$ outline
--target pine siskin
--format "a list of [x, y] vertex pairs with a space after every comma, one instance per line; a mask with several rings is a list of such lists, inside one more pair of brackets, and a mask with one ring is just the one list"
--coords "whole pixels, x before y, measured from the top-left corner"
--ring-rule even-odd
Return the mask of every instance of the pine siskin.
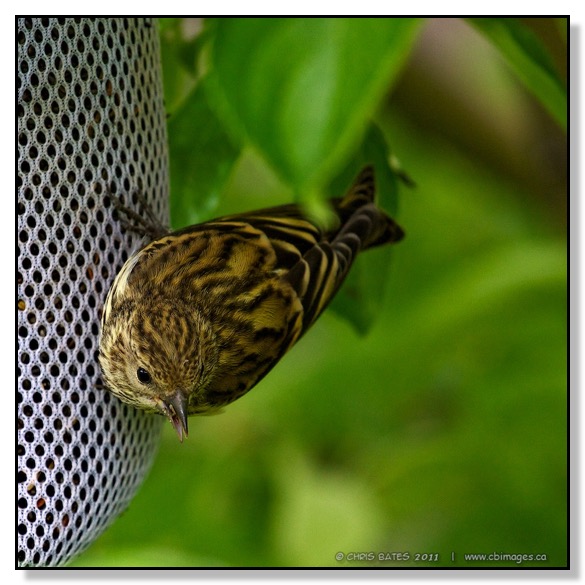
[[374, 204], [375, 185], [373, 167], [364, 168], [344, 198], [331, 200], [338, 224], [324, 230], [305, 217], [299, 207], [293, 204], [225, 217], [170, 233], [156, 239], [129, 258], [114, 281], [103, 309], [99, 357], [106, 387], [121, 400], [139, 408], [165, 415], [170, 419], [181, 441], [188, 434], [188, 415], [213, 413], [242, 396], [261, 380], [322, 313], [339, 288], [358, 252], [385, 243], [398, 241], [404, 236], [401, 228]]

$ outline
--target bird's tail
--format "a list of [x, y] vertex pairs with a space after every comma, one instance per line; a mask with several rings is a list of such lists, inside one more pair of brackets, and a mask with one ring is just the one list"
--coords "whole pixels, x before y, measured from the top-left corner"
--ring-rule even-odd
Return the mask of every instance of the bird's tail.
[[290, 270], [286, 277], [301, 299], [304, 311], [303, 316], [303, 332], [308, 329], [329, 303], [345, 279], [353, 262], [360, 251], [386, 243], [399, 241], [405, 234], [402, 230], [384, 211], [377, 207], [374, 201], [375, 191], [374, 168], [368, 165], [360, 173], [344, 197], [332, 201], [340, 221], [340, 227], [326, 238], [316, 242]]
[[363, 168], [346, 194], [337, 204], [342, 221], [342, 226], [335, 238], [333, 243], [343, 243], [351, 248], [354, 254], [362, 250], [387, 243], [400, 241], [404, 236], [404, 232], [400, 226], [381, 209], [375, 204], [375, 176], [373, 166], [369, 165]]

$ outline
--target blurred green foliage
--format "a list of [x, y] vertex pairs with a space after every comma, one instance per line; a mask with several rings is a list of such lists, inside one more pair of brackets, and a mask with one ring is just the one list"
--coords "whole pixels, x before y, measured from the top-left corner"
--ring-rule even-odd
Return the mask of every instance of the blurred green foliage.
[[261, 152], [283, 179], [296, 188], [301, 199], [308, 199], [333, 176], [335, 171], [355, 147], [356, 141], [407, 56], [419, 23], [416, 19], [287, 18], [257, 19], [218, 19], [215, 24], [212, 54], [212, 70], [217, 78], [218, 100], [229, 112], [229, 117]]
[[[501, 51], [518, 77], [527, 87], [544, 105], [562, 128], [566, 130], [567, 122], [567, 95], [566, 90], [559, 74], [555, 68], [552, 58], [533, 31], [524, 25], [517, 18], [470, 18], [469, 21], [488, 37]], [[565, 30], [567, 25], [565, 20]]]
[[[414, 105], [421, 93], [410, 94], [389, 62], [404, 63], [410, 51], [412, 34], [421, 24], [402, 23], [396, 56], [377, 45], [391, 23], [365, 24], [357, 38], [352, 24], [317, 24], [325, 38], [308, 40], [301, 20], [282, 25], [289, 33], [275, 39], [255, 21], [215, 22], [200, 35], [178, 44], [177, 33], [186, 23], [174, 18], [162, 26], [165, 82], [169, 60], [198, 63], [185, 77], [172, 73], [171, 153], [183, 150], [185, 158], [172, 168], [172, 197], [180, 193], [181, 202], [173, 202], [173, 220], [242, 211], [290, 201], [303, 182], [315, 193], [338, 193], [364, 157], [378, 162], [383, 204], [396, 208], [397, 175], [388, 164], [387, 139], [418, 187], [402, 191], [398, 219], [408, 236], [393, 249], [365, 253], [334, 312], [329, 310], [263, 382], [219, 416], [191, 419], [189, 439], [181, 446], [169, 424], [151, 474], [127, 511], [73, 566], [235, 566], [560, 567], [567, 564], [566, 229], [561, 206], [550, 203], [563, 195], [564, 170], [547, 157], [559, 181], [541, 181], [544, 193], [539, 195], [484, 157], [410, 115], [411, 109], [382, 104], [378, 76], [398, 84], [396, 96]], [[257, 91], [270, 75], [256, 71], [239, 86], [234, 78], [249, 68], [268, 68], [277, 66], [282, 91], [304, 98], [318, 92], [315, 112], [328, 100], [342, 99], [326, 84], [332, 79], [346, 82], [354, 64], [374, 77], [367, 103], [343, 129], [343, 109], [334, 109], [327, 125], [344, 135], [343, 144], [328, 162], [318, 160], [336, 136], [330, 133], [309, 152], [302, 147], [302, 134], [289, 119], [287, 133], [277, 131], [286, 118], [274, 83], [256, 106], [246, 88]], [[563, 140], [523, 95], [530, 140], [539, 133], [544, 141]], [[465, 561], [464, 553], [545, 554], [548, 560], [521, 563]], [[491, 76], [491, 105], [506, 111], [511, 91], [521, 91], [505, 72], [495, 86]], [[336, 553], [410, 553], [409, 561], [337, 561]], [[333, 47], [342, 48], [347, 67], [335, 75]], [[438, 562], [416, 562], [415, 553], [439, 553]], [[287, 67], [301, 68], [294, 85], [285, 84]], [[205, 44], [220, 39], [222, 53], [206, 54]], [[280, 54], [265, 54], [256, 43], [279, 46]], [[528, 174], [542, 172], [546, 164], [534, 165], [527, 154]], [[267, 108], [276, 126], [255, 119]], [[359, 60], [353, 64], [350, 48], [361, 41]], [[188, 163], [188, 132], [193, 134], [192, 167]], [[468, 139], [479, 136], [480, 127], [468, 127]], [[302, 59], [318, 55], [317, 70]], [[307, 43], [307, 54], [287, 44]], [[376, 59], [366, 52], [371, 34]], [[331, 192], [318, 177], [328, 175]], [[234, 56], [233, 38], [243, 45]], [[331, 75], [312, 77], [324, 67]], [[350, 87], [347, 96], [351, 102], [357, 89]], [[270, 141], [281, 141], [273, 153]], [[240, 135], [231, 122], [245, 129]]]

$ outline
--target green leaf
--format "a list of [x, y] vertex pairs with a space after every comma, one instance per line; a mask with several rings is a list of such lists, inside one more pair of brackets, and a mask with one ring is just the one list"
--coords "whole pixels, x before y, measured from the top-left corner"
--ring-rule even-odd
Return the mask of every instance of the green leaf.
[[194, 88], [199, 78], [204, 77], [201, 71], [200, 56], [208, 46], [209, 34], [207, 28], [186, 31], [185, 19], [177, 18], [159, 19], [162, 64], [163, 66], [163, 85], [165, 100], [165, 107], [168, 114], [175, 111]]
[[472, 24], [494, 43], [518, 77], [525, 85], [541, 102], [562, 128], [566, 130], [567, 120], [567, 93], [563, 83], [555, 69], [551, 58], [537, 36], [527, 27], [516, 18], [469, 18], [468, 21]]
[[341, 289], [334, 298], [330, 306], [331, 310], [351, 324], [359, 335], [366, 335], [375, 322], [384, 303], [385, 284], [388, 277], [393, 250], [389, 245], [369, 250], [359, 256], [352, 267]]
[[554, 19], [557, 29], [562, 40], [566, 48], [568, 34], [568, 30], [569, 22], [568, 18], [564, 17], [556, 17]]
[[[366, 334], [382, 309], [385, 291], [385, 283], [387, 279], [393, 250], [391, 245], [369, 250], [358, 257], [348, 275], [344, 284], [331, 303], [331, 309], [347, 321], [361, 334]], [[360, 168], [369, 163], [374, 164], [376, 175], [376, 187], [378, 204], [389, 212], [392, 217], [396, 215], [398, 207], [398, 185], [400, 178], [389, 164], [389, 149], [383, 134], [379, 128], [372, 123], [362, 144], [343, 171], [332, 181], [329, 190], [329, 196], [341, 196], [351, 184]]]
[[385, 94], [409, 52], [419, 21], [415, 19], [396, 18], [372, 19], [332, 18], [305, 19], [301, 18], [273, 18], [269, 19], [222, 19], [216, 22], [212, 58], [222, 102], [227, 110], [226, 122], [248, 137], [283, 179], [292, 185], [304, 200], [314, 197], [356, 146], [378, 104]]
[[191, 92], [168, 122], [171, 183], [171, 221], [174, 229], [202, 221], [210, 216], [217, 206], [219, 193], [225, 182], [240, 152], [240, 147], [225, 131], [222, 124], [208, 103], [205, 79]]
[[398, 183], [402, 176], [389, 164], [392, 158], [385, 136], [376, 124], [371, 123], [359, 147], [341, 172], [331, 181], [327, 190], [327, 197], [334, 197], [342, 196], [350, 186], [361, 169], [367, 164], [374, 164], [376, 177], [376, 195], [378, 203], [391, 214], [396, 215], [398, 208]]
[[165, 101], [165, 108], [168, 113], [173, 112], [185, 98], [195, 85], [195, 78], [194, 71], [189, 71], [184, 67], [180, 58], [180, 54], [185, 43], [182, 38], [181, 27], [181, 19], [176, 18], [166, 19], [159, 19], [159, 25], [163, 79], [163, 89]]

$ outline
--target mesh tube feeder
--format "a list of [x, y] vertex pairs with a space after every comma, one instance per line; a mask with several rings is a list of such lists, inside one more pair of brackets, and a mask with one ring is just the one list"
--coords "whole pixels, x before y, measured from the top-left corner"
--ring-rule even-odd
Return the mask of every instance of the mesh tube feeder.
[[159, 442], [163, 419], [126, 406], [102, 388], [97, 357], [101, 310], [110, 285], [126, 259], [141, 243], [136, 234], [122, 232], [107, 193], [117, 193], [127, 205], [137, 207], [136, 192], [143, 194], [163, 225], [168, 223], [168, 167], [165, 113], [163, 104], [159, 40], [155, 21], [149, 19], [23, 18], [18, 20], [18, 235], [18, 376], [17, 399], [18, 421], [18, 566], [62, 566], [88, 547], [128, 505], [151, 465]]

